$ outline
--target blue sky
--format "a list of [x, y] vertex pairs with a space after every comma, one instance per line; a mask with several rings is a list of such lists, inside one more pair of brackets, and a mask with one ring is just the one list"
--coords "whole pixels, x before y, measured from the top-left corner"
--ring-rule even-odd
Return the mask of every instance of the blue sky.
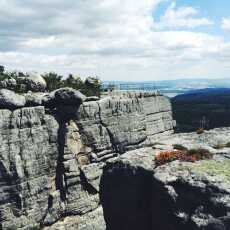
[[136, 81], [187, 78], [230, 78], [230, 1], [224, 0], [144, 0], [140, 1], [132, 0], [50, 0], [43, 1], [37, 0], [10, 0], [0, 0], [0, 64], [4, 65], [11, 70], [47, 72], [55, 71], [61, 74], [71, 73], [85, 77], [91, 75], [96, 75], [105, 80], [131, 80]]
[[[194, 8], [199, 10], [200, 15], [209, 18], [215, 22], [215, 26], [203, 29], [214, 33], [223, 33], [224, 31], [220, 29], [220, 24], [223, 17], [229, 17], [230, 15], [229, 8], [230, 10], [230, 1], [228, 0], [176, 0], [178, 1], [173, 1], [177, 3], [177, 7], [183, 7], [190, 6]], [[162, 1], [157, 7], [157, 10], [154, 12], [153, 17], [160, 18], [164, 13], [168, 6], [171, 1], [164, 0], [166, 1]]]

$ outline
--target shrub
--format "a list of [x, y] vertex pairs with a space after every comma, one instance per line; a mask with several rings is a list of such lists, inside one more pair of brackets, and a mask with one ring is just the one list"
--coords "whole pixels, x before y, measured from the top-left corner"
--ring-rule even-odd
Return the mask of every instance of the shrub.
[[204, 129], [200, 128], [196, 130], [197, 135], [198, 134], [200, 134], [204, 133]]
[[58, 74], [51, 72], [50, 73], [43, 75], [43, 77], [45, 80], [47, 85], [47, 89], [48, 91], [52, 91], [57, 89], [63, 87], [63, 85], [64, 85], [62, 80], [62, 76], [59, 76]]
[[175, 144], [173, 145], [174, 149], [187, 151], [188, 149], [184, 146], [180, 144]]
[[226, 148], [224, 147], [230, 148], [230, 142], [229, 142], [225, 144], [217, 144], [212, 147], [216, 149], [221, 149]]
[[96, 96], [100, 97], [101, 91], [101, 83], [99, 79], [97, 78], [89, 77], [84, 81], [79, 77], [75, 77], [71, 74], [65, 79], [63, 79], [63, 77], [58, 75], [58, 74], [50, 72], [50, 73], [43, 75], [44, 79], [46, 80], [47, 86], [47, 91], [52, 91], [62, 87], [69, 87], [78, 90], [80, 90], [84, 95], [89, 96]]
[[175, 150], [171, 151], [163, 151], [158, 154], [155, 158], [155, 162], [157, 166], [162, 165], [169, 162], [176, 160], [182, 155], [183, 155], [183, 152], [179, 150], [175, 151]]
[[213, 155], [212, 154], [209, 150], [203, 148], [199, 148], [197, 149], [192, 149], [188, 150], [188, 155], [191, 156], [197, 156], [195, 157], [199, 160], [205, 159], [209, 159], [212, 158]]
[[101, 92], [102, 90], [101, 83], [99, 79], [99, 78], [95, 77], [97, 78], [92, 77], [88, 77], [84, 82], [81, 89], [81, 92], [87, 96], [96, 96], [100, 97]]
[[157, 167], [166, 163], [173, 162], [171, 161], [177, 160], [189, 162], [193, 162], [204, 159], [209, 159], [213, 156], [212, 155], [207, 149], [197, 148], [199, 149], [183, 150], [177, 150], [163, 151], [158, 154], [155, 158], [155, 163]]

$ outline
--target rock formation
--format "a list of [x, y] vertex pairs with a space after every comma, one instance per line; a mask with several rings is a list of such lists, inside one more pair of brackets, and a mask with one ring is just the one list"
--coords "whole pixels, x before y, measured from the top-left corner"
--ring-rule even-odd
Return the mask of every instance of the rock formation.
[[[99, 185], [103, 167], [103, 162], [124, 152], [129, 149], [144, 146], [154, 140], [156, 135], [172, 132], [172, 122], [170, 102], [161, 95], [148, 95], [136, 94], [98, 100], [83, 102], [86, 98], [78, 92], [68, 88], [64, 88], [48, 94], [34, 94], [18, 95], [8, 90], [1, 89], [1, 127], [0, 132], [1, 148], [1, 193], [0, 197], [1, 203], [1, 225], [3, 229], [29, 229], [50, 226], [65, 216], [75, 217], [67, 225], [73, 222], [77, 225], [89, 226], [88, 229], [105, 229], [102, 210], [99, 206]], [[101, 215], [94, 220], [89, 221], [94, 214]]]
[[31, 72], [26, 76], [17, 76], [17, 78], [7, 78], [1, 81], [0, 82], [0, 88], [8, 89], [10, 90], [14, 90], [29, 91], [38, 92], [45, 91], [47, 84], [46, 86], [46, 82], [43, 77], [39, 74], [35, 72]]
[[7, 109], [12, 109], [12, 110], [26, 106], [25, 105], [26, 101], [24, 96], [20, 95], [17, 94], [12, 91], [5, 89], [0, 89], [0, 108]]
[[[220, 164], [227, 168], [229, 163], [228, 154], [219, 154], [211, 161], [203, 161], [195, 164], [175, 162], [156, 168], [154, 164], [154, 155], [158, 150], [151, 147], [161, 140], [160, 146], [166, 148], [179, 140], [177, 135], [172, 135], [174, 123], [172, 119], [171, 105], [168, 99], [158, 93], [125, 93], [99, 99], [95, 97], [87, 98], [79, 92], [69, 88], [63, 88], [50, 93], [28, 93], [24, 95], [17, 95], [10, 91], [0, 90], [0, 97], [0, 200], [0, 229], [35, 229], [58, 230], [66, 229], [93, 230], [110, 230], [147, 229], [168, 230], [229, 229], [229, 212], [230, 188], [228, 182], [222, 179], [222, 175], [228, 177], [227, 173], [220, 173], [217, 179], [212, 176], [213, 172], [207, 173], [203, 170], [206, 164]], [[182, 142], [187, 144], [186, 139]]]

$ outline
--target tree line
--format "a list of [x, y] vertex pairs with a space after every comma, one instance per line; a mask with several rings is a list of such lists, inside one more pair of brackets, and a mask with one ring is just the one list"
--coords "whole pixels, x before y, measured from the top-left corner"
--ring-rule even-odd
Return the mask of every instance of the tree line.
[[[63, 87], [70, 87], [80, 91], [85, 95], [88, 96], [96, 96], [100, 97], [101, 91], [102, 91], [102, 87], [101, 82], [98, 77], [89, 77], [84, 80], [81, 77], [77, 76], [72, 75], [74, 74], [69, 74], [68, 77], [64, 78], [63, 76], [58, 74], [54, 72], [51, 72], [40, 75], [45, 79], [47, 86], [45, 90], [49, 92]], [[28, 76], [27, 73], [19, 72], [15, 72], [5, 71], [5, 67], [4, 66], [0, 66], [0, 81], [2, 81], [8, 79], [13, 79], [17, 81], [21, 78]], [[24, 93], [26, 92], [22, 92], [20, 93]]]

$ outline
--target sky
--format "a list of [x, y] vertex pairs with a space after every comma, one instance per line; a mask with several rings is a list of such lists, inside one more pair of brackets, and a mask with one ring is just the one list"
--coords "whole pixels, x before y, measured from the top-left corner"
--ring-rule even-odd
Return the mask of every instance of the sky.
[[188, 78], [230, 78], [230, 0], [224, 0], [87, 0], [0, 0], [0, 65], [4, 65], [7, 70], [30, 71], [36, 71], [41, 73], [53, 71], [65, 75], [69, 73], [82, 77], [97, 76], [102, 80], [121, 81], [131, 81], [158, 80]]

